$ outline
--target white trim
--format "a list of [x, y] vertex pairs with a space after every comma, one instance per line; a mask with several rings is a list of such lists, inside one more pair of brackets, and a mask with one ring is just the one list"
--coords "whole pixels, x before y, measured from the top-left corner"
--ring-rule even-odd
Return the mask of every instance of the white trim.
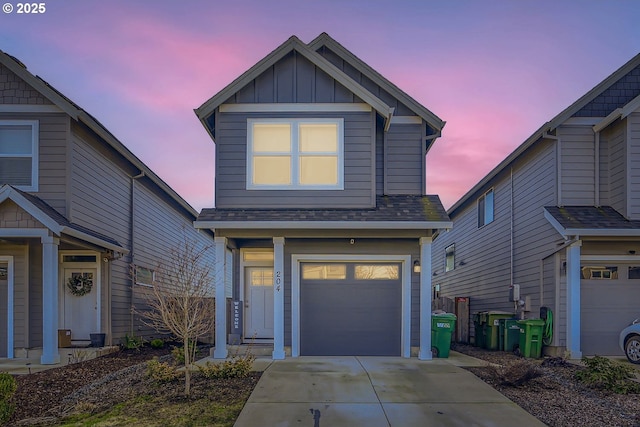
[[640, 262], [640, 255], [581, 255], [581, 261], [599, 261], [608, 262], [617, 261], [627, 263], [635, 263]]
[[14, 358], [14, 265], [13, 256], [0, 256], [0, 262], [6, 262], [8, 266], [7, 269], [7, 324], [7, 358], [12, 359]]
[[418, 358], [421, 360], [432, 360], [432, 336], [431, 332], [432, 296], [432, 266], [431, 262], [432, 254], [432, 237], [421, 237], [419, 241], [420, 245], [420, 260], [421, 264], [420, 281], [420, 312], [419, 316], [420, 328], [420, 337]]
[[411, 285], [412, 275], [411, 270], [412, 264], [410, 255], [379, 255], [325, 254], [291, 254], [291, 325], [292, 357], [300, 357], [300, 263], [314, 261], [328, 261], [351, 262], [364, 261], [387, 262], [399, 262], [403, 263], [402, 297], [401, 344], [401, 355], [406, 358], [410, 357], [411, 343], [410, 339], [411, 335]]
[[58, 308], [59, 300], [59, 267], [58, 251], [59, 243], [58, 238], [47, 235], [41, 239], [42, 243], [42, 323], [43, 349], [40, 364], [56, 364], [60, 362], [60, 356], [58, 350], [58, 337], [57, 332], [59, 321], [59, 312]]
[[285, 324], [284, 320], [285, 314], [285, 299], [284, 294], [285, 284], [284, 275], [285, 277], [284, 266], [284, 247], [285, 241], [284, 237], [273, 237], [274, 253], [273, 280], [274, 306], [274, 311], [273, 315], [274, 321], [274, 342], [272, 355], [272, 359], [277, 360], [281, 360], [285, 358], [284, 341], [284, 334]]
[[17, 237], [38, 238], [42, 239], [48, 236], [48, 230], [40, 228], [25, 229], [13, 228], [0, 228], [0, 237]]
[[611, 112], [608, 116], [602, 119], [593, 125], [593, 131], [596, 133], [601, 131], [616, 120], [621, 117], [622, 112], [622, 108], [617, 108]]
[[375, 229], [400, 230], [431, 229], [450, 229], [454, 226], [451, 221], [194, 221], [194, 227], [201, 229], [244, 229], [248, 230], [265, 229], [356, 229], [360, 230]]
[[218, 110], [222, 113], [251, 113], [266, 112], [270, 113], [275, 112], [367, 112], [372, 112], [371, 105], [364, 103], [243, 103], [239, 104], [221, 104]]
[[571, 359], [578, 359], [582, 358], [580, 337], [581, 333], [581, 273], [581, 262], [580, 249], [583, 242], [577, 241], [569, 246], [566, 250], [567, 265], [566, 280], [566, 316], [567, 338], [566, 336], [567, 350], [569, 351]]
[[225, 255], [227, 247], [227, 239], [224, 237], [214, 237], [215, 256], [216, 254], [214, 271], [215, 299], [216, 306], [215, 315], [215, 345], [213, 353], [213, 358], [218, 359], [226, 359], [228, 354], [227, 345], [227, 328], [225, 286], [225, 281], [224, 272], [226, 261]]
[[[247, 144], [246, 167], [246, 190], [344, 190], [344, 118], [271, 118], [259, 119], [247, 118]], [[299, 133], [302, 126], [313, 123], [328, 124], [336, 125], [337, 134], [337, 143], [336, 152], [310, 153], [312, 155], [324, 155], [336, 157], [337, 165], [337, 184], [321, 185], [311, 185], [299, 183], [300, 177], [299, 160], [301, 156], [299, 145]], [[253, 163], [255, 155], [253, 151], [253, 130], [255, 124], [285, 124], [290, 126], [290, 146], [288, 152], [258, 153], [258, 157], [273, 155], [287, 155], [290, 159], [290, 184], [277, 185], [253, 184]]]
[[64, 113], [64, 111], [55, 104], [37, 104], [33, 105], [25, 104], [2, 104], [0, 107], [0, 113]]
[[625, 118], [640, 108], [640, 95], [636, 97], [624, 106], [622, 107], [621, 112], [621, 118]]
[[34, 192], [38, 192], [39, 166], [39, 120], [0, 120], [0, 127], [5, 126], [9, 127], [14, 126], [31, 126], [31, 146], [32, 150], [29, 156], [17, 154], [0, 155], [0, 157], [16, 158], [17, 157], [25, 158], [30, 157], [31, 159], [31, 185], [15, 185], [15, 187], [25, 191]]
[[[248, 252], [258, 252], [273, 253], [274, 251], [273, 247], [267, 248], [256, 248], [248, 247], [246, 248], [240, 248], [239, 277], [239, 300], [245, 305], [246, 282], [245, 271], [246, 267], [269, 267], [273, 268], [274, 264], [273, 261], [244, 261], [244, 254]], [[243, 341], [248, 343], [253, 341], [252, 337], [247, 335], [246, 328], [248, 324], [247, 319], [248, 314], [246, 309], [245, 311], [243, 307], [243, 328], [242, 332], [243, 336]], [[262, 342], [272, 342], [272, 339], [259, 340]]]
[[127, 255], [130, 251], [118, 245], [113, 244], [101, 239], [80, 231], [67, 226], [63, 226], [60, 231], [60, 232], [68, 235], [74, 237], [76, 237], [87, 242], [95, 244], [106, 249], [112, 250]]
[[419, 116], [393, 116], [391, 123], [393, 125], [400, 124], [398, 125], [409, 124], [422, 124], [423, 119]]

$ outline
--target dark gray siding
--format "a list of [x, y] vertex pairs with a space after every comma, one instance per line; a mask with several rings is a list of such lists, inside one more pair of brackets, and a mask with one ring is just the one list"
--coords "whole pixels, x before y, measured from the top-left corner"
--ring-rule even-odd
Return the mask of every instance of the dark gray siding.
[[387, 136], [386, 153], [386, 182], [387, 182], [385, 194], [422, 194], [422, 184], [425, 179], [425, 172], [423, 168], [425, 154], [423, 149], [423, 145], [421, 134], [422, 125], [418, 124], [410, 125], [406, 124], [400, 125], [392, 125], [389, 130]]
[[627, 152], [626, 129], [626, 122], [616, 122], [602, 133], [608, 148], [608, 181], [609, 185], [607, 190], [609, 195], [608, 201], [611, 206], [623, 215], [627, 215]]
[[42, 289], [42, 247], [39, 241], [35, 240], [29, 243], [29, 252], [28, 256], [30, 269], [29, 270], [28, 284], [29, 304], [28, 310], [29, 314], [29, 339], [27, 345], [31, 347], [37, 347], [42, 346], [43, 338], [42, 332], [43, 330], [43, 316], [42, 312], [43, 308]]
[[640, 67], [637, 67], [619, 80], [604, 91], [574, 115], [574, 117], [605, 117], [615, 109], [625, 105], [640, 94]]
[[640, 113], [636, 112], [627, 117], [627, 125], [629, 128], [629, 144], [628, 142], [630, 160], [628, 163], [630, 168], [629, 175], [629, 184], [630, 189], [629, 196], [629, 207], [630, 211], [628, 214], [629, 218], [635, 220], [640, 220]]
[[593, 130], [588, 126], [561, 126], [558, 130], [558, 135], [561, 139], [561, 205], [593, 205], [595, 201], [595, 150], [595, 138]]
[[[4, 244], [0, 246], [0, 256], [13, 256], [14, 278], [14, 348], [24, 348], [28, 346], [28, 336], [27, 332], [28, 322], [28, 304], [29, 288], [27, 283], [29, 275], [28, 266], [28, 245], [16, 245]], [[0, 325], [6, 328], [6, 318], [0, 321]]]
[[[247, 126], [247, 118], [274, 117], [273, 115], [228, 113], [219, 115], [216, 148], [216, 207], [225, 208], [232, 207], [236, 208], [321, 207], [331, 206], [342, 207], [369, 207], [375, 203], [372, 175], [375, 168], [374, 162], [375, 124], [373, 111], [363, 113], [313, 114], [313, 118], [344, 117], [344, 190], [246, 190]], [[278, 117], [312, 117], [308, 114], [278, 114]]]

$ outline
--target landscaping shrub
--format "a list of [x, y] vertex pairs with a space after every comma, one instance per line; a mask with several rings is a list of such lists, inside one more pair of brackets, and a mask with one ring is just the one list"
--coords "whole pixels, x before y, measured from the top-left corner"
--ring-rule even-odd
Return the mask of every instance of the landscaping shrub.
[[13, 414], [15, 407], [10, 401], [16, 391], [17, 387], [16, 381], [14, 377], [6, 372], [2, 372], [0, 375], [0, 423], [6, 422]]
[[[177, 365], [184, 365], [185, 363], [185, 355], [184, 353], [185, 347], [181, 346], [177, 346], [172, 349], [172, 354]], [[190, 342], [189, 345], [190, 354], [194, 356], [197, 343], [195, 342]]]
[[539, 367], [534, 363], [524, 360], [520, 360], [508, 365], [499, 367], [493, 366], [488, 367], [496, 381], [497, 381], [504, 385], [515, 387], [520, 386], [535, 378], [542, 376], [542, 373]]
[[237, 378], [246, 377], [251, 372], [255, 356], [248, 352], [244, 356], [234, 355], [229, 359], [216, 363], [206, 362], [205, 366], [198, 366], [199, 371], [208, 379]]
[[576, 372], [576, 377], [582, 382], [590, 387], [610, 391], [619, 394], [625, 394], [640, 393], [640, 384], [631, 380], [634, 376], [634, 368], [613, 361], [604, 357], [599, 356], [595, 356], [591, 358], [585, 357], [582, 360], [586, 367]]
[[163, 339], [157, 338], [150, 341], [150, 343], [151, 347], [155, 349], [160, 349], [164, 347], [165, 343]]
[[156, 356], [153, 359], [147, 362], [146, 376], [151, 379], [158, 384], [165, 384], [171, 382], [179, 377], [179, 374], [174, 367], [165, 362], [160, 362]]
[[144, 339], [141, 337], [136, 337], [136, 336], [132, 334], [133, 335], [126, 334], [124, 338], [122, 338], [122, 346], [124, 349], [131, 350], [139, 350], [144, 344]]

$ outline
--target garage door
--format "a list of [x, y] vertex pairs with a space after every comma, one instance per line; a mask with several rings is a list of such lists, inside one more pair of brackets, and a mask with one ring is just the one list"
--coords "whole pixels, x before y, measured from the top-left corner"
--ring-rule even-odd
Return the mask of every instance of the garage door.
[[357, 263], [301, 263], [300, 298], [300, 355], [340, 356], [345, 355], [401, 356], [401, 312], [402, 290], [401, 265], [397, 263], [374, 263], [361, 262]]
[[622, 351], [618, 345], [619, 332], [634, 319], [640, 317], [640, 265], [621, 264], [608, 262], [604, 263], [583, 261], [581, 271], [581, 347], [584, 355], [623, 355]]

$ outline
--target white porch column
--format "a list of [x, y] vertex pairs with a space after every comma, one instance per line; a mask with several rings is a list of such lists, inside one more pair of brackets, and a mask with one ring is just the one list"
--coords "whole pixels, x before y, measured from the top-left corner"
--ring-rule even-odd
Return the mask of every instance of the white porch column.
[[213, 359], [226, 359], [228, 354], [227, 347], [227, 330], [225, 284], [225, 275], [226, 251], [227, 241], [226, 237], [214, 237], [215, 253], [215, 268], [214, 272], [215, 276], [215, 301], [216, 305], [215, 312], [215, 346], [213, 354]]
[[274, 347], [272, 357], [275, 360], [285, 359], [284, 342], [284, 254], [284, 237], [273, 237], [274, 249]]
[[420, 264], [421, 268], [420, 277], [420, 347], [418, 357], [421, 360], [432, 360], [431, 342], [432, 340], [431, 333], [431, 326], [432, 284], [431, 251], [432, 237], [422, 237], [420, 240]]
[[581, 246], [582, 242], [579, 240], [567, 248], [567, 263], [566, 267], [567, 289], [567, 350], [569, 351], [571, 359], [580, 359], [582, 356], [580, 338], [580, 325], [581, 321], [580, 317], [581, 307], [580, 302], [581, 298], [580, 293], [581, 276], [580, 271], [581, 267], [580, 262]]
[[42, 281], [43, 307], [43, 349], [41, 359], [41, 364], [55, 364], [60, 363], [60, 356], [58, 352], [58, 335], [57, 331], [59, 326], [58, 319], [58, 251], [59, 239], [52, 236], [45, 236], [41, 238], [42, 244], [42, 272], [43, 276]]

